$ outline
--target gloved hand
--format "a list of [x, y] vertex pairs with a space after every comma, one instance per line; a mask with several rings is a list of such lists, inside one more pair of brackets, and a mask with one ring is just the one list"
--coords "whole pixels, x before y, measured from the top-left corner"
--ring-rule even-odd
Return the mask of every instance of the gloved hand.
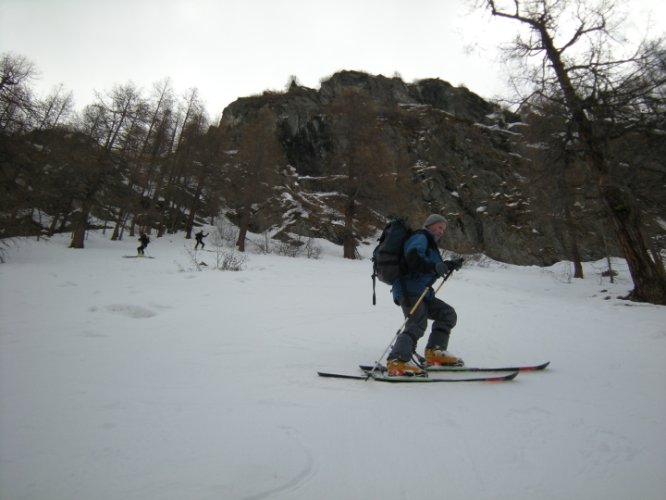
[[437, 274], [443, 277], [447, 275], [451, 271], [457, 270], [461, 269], [464, 259], [459, 257], [458, 259], [448, 260], [441, 262], [437, 263], [435, 267]]
[[457, 271], [461, 269], [463, 265], [464, 259], [462, 258], [457, 258], [449, 261], [453, 269]]

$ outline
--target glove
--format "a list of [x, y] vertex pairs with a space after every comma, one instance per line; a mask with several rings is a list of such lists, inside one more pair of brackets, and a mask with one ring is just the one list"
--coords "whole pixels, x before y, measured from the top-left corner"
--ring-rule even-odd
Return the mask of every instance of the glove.
[[453, 269], [456, 270], [456, 271], [461, 269], [463, 265], [464, 259], [462, 258], [456, 258], [458, 259], [453, 259], [449, 261]]
[[442, 262], [438, 262], [435, 266], [435, 270], [438, 275], [442, 277], [446, 276], [449, 272], [451, 268], [449, 267], [449, 263], [448, 261], [444, 261]]
[[452, 271], [461, 269], [464, 259], [460, 258], [456, 259], [450, 260], [440, 262], [435, 265], [435, 270], [438, 275], [443, 277], [447, 275], [448, 273]]

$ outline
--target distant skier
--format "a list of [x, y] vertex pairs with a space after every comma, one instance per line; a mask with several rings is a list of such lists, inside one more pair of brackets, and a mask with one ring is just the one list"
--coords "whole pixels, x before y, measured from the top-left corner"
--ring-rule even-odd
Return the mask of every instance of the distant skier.
[[205, 245], [202, 239], [208, 236], [208, 233], [204, 234], [202, 230], [195, 234], [196, 243], [195, 248], [196, 251], [198, 248], [200, 244], [202, 249], [206, 246]]
[[146, 234], [142, 232], [139, 238], [139, 240], [141, 244], [137, 249], [139, 255], [141, 256], [145, 255], [144, 251], [150, 242], [149, 238]]

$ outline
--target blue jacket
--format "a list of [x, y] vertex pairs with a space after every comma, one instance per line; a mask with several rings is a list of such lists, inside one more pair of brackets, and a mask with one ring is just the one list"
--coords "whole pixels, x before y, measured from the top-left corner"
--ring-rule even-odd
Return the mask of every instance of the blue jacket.
[[[420, 296], [426, 286], [430, 286], [436, 279], [438, 275], [435, 269], [436, 264], [443, 261], [434, 238], [426, 229], [417, 231], [404, 243], [404, 254], [408, 270], [403, 279], [399, 278], [392, 284], [392, 291], [394, 302], [399, 303], [399, 298], [403, 295], [402, 282], [404, 282], [408, 296], [416, 297]], [[425, 298], [426, 302], [434, 297], [434, 292], [430, 290]]]

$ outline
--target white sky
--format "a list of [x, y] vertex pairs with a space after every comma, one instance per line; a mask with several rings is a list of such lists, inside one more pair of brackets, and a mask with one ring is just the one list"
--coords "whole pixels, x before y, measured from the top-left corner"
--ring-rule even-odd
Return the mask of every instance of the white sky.
[[[499, 62], [498, 43], [509, 39], [517, 26], [472, 9], [472, 0], [0, 0], [0, 53], [9, 52], [25, 56], [36, 65], [41, 75], [33, 87], [43, 96], [60, 83], [73, 92], [77, 109], [94, 102], [94, 91], [109, 91], [115, 85], [131, 81], [149, 93], [153, 83], [169, 77], [179, 94], [196, 86], [212, 118], [218, 116], [226, 105], [238, 98], [271, 90], [284, 90], [290, 76], [294, 74], [302, 85], [317, 89], [321, 80], [340, 70], [347, 69], [391, 76], [397, 73], [407, 82], [423, 78], [440, 78], [454, 85], [466, 85], [469, 89], [485, 98], [506, 94], [506, 76]], [[663, 32], [666, 13], [663, 0], [631, 0], [632, 9], [645, 20], [648, 11], [653, 11], [657, 31]]]

